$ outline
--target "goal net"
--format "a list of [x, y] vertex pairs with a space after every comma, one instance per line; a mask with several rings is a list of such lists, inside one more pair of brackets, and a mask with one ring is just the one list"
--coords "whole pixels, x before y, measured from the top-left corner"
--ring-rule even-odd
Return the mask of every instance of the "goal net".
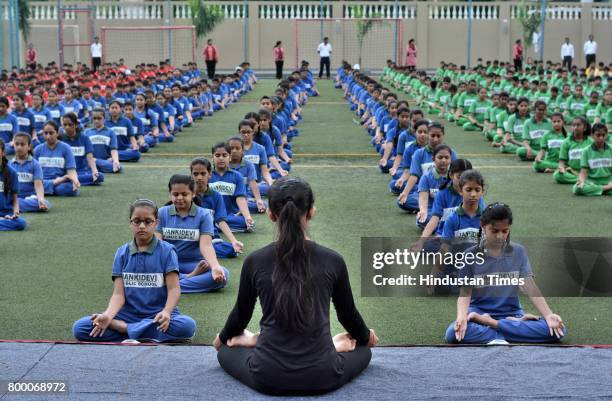
[[362, 69], [378, 69], [382, 67], [387, 59], [401, 59], [402, 50], [403, 24], [402, 19], [362, 18], [357, 19], [349, 18], [342, 19], [299, 19], [294, 22], [295, 68], [299, 67], [302, 59], [310, 62], [313, 68], [318, 65], [317, 47], [323, 37], [328, 37], [332, 48], [332, 66], [338, 66], [341, 60], [345, 60], [351, 64], [360, 63]]
[[179, 66], [188, 62], [196, 62], [196, 47], [195, 28], [191, 26], [157, 26], [155, 27], [101, 27], [100, 32], [103, 54], [103, 62], [114, 62], [123, 58], [128, 66], [143, 63], [157, 63], [164, 60], [169, 59], [171, 64]]

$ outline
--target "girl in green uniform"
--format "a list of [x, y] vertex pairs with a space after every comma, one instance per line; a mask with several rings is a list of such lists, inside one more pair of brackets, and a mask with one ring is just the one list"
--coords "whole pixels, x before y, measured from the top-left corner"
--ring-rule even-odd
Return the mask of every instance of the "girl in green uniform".
[[485, 120], [488, 115], [493, 104], [488, 98], [487, 90], [485, 87], [481, 87], [478, 92], [478, 98], [470, 105], [467, 117], [468, 122], [463, 124], [463, 131], [478, 131], [483, 129]]
[[517, 99], [513, 97], [510, 97], [507, 102], [506, 110], [503, 111], [498, 115], [497, 120], [496, 130], [493, 138], [492, 147], [500, 147], [503, 139], [507, 130], [509, 118], [516, 113], [517, 109]]
[[545, 132], [550, 131], [552, 128], [550, 121], [546, 117], [547, 107], [545, 101], [537, 100], [534, 105], [534, 116], [526, 121], [523, 128], [523, 146], [517, 149], [516, 153], [520, 158], [521, 160], [526, 161], [534, 160], [537, 153], [540, 149], [540, 142]]
[[517, 112], [509, 117], [505, 131], [505, 135], [500, 144], [500, 153], [516, 153], [517, 149], [522, 145], [522, 139], [525, 122], [529, 119], [529, 100], [523, 97], [517, 100]]
[[573, 188], [573, 193], [577, 195], [591, 196], [612, 195], [612, 147], [606, 142], [608, 134], [606, 125], [599, 123], [595, 123], [592, 128], [592, 144], [584, 149], [582, 155], [580, 164], [581, 170], [577, 182]]
[[564, 118], [562, 113], [556, 112], [551, 116], [552, 126], [552, 130], [546, 132], [542, 138], [540, 144], [540, 150], [537, 155], [533, 164], [534, 171], [544, 173], [552, 173], [558, 168], [559, 156], [559, 150], [567, 135], [564, 125]]
[[573, 120], [572, 126], [573, 130], [572, 135], [565, 139], [561, 146], [559, 153], [559, 166], [557, 170], [553, 175], [556, 182], [562, 184], [576, 184], [580, 170], [580, 164], [583, 150], [593, 143], [590, 137], [591, 128], [585, 117], [578, 117]]

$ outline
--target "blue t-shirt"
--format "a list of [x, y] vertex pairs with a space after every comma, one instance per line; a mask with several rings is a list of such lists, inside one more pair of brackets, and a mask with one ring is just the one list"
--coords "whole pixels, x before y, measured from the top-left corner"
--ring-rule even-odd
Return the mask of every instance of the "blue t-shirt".
[[[436, 234], [442, 236], [444, 225], [447, 219], [463, 201], [463, 197], [455, 191], [451, 182], [448, 186], [438, 192], [435, 196], [432, 207], [431, 215], [439, 217], [440, 220], [436, 230]], [[485, 209], [485, 203], [483, 198], [481, 197], [479, 204], [480, 209]]]
[[[112, 271], [113, 280], [118, 277], [123, 278], [125, 301], [122, 311], [128, 314], [138, 317], [153, 317], [165, 308], [167, 300], [167, 288], [165, 284], [165, 274], [179, 271], [178, 257], [174, 246], [169, 243], [153, 237], [148, 249], [139, 252], [134, 241], [125, 244], [117, 250], [114, 261]], [[172, 313], [178, 312], [178, 307]]]
[[184, 261], [202, 260], [204, 257], [201, 252], [199, 246], [200, 236], [205, 235], [214, 236], [214, 229], [213, 218], [210, 212], [192, 203], [192, 205], [187, 216], [183, 217], [179, 215], [174, 205], [165, 206], [159, 209], [159, 222], [156, 230], [163, 235], [164, 240], [175, 246], [179, 261], [186, 262]]
[[18, 122], [16, 117], [12, 115], [7, 113], [6, 115], [0, 118], [0, 138], [7, 144], [12, 141], [13, 137], [19, 132], [19, 127]]
[[68, 169], [76, 169], [76, 162], [70, 146], [60, 140], [52, 150], [46, 143], [42, 143], [35, 148], [34, 153], [34, 157], [39, 163], [43, 171], [43, 178], [46, 180], [51, 180], [66, 175]]
[[43, 177], [42, 169], [38, 161], [31, 156], [29, 156], [27, 160], [22, 163], [14, 159], [9, 162], [9, 165], [17, 174], [19, 186], [19, 197], [25, 198], [35, 193], [34, 181], [38, 180], [42, 181]]
[[245, 185], [245, 187], [248, 187], [249, 181], [253, 181], [253, 180], [257, 181], [257, 175], [255, 167], [252, 163], [247, 160], [242, 160], [241, 164], [230, 164], [230, 168], [234, 170], [239, 172], [243, 177]]
[[[198, 195], [201, 204], [204, 209], [210, 211], [214, 219], [215, 225], [222, 221], [227, 221], [227, 214], [226, 209], [222, 195], [215, 191], [210, 188], [208, 188], [206, 192]], [[215, 235], [219, 235], [217, 229], [215, 226]]]
[[133, 118], [129, 119], [132, 125], [132, 134], [137, 137], [145, 134], [144, 129], [143, 121], [139, 118], [135, 116]]
[[37, 133], [39, 133], [43, 130], [44, 124], [48, 121], [52, 119], [51, 113], [45, 106], [40, 109], [30, 108], [30, 112], [33, 114], [34, 120], [34, 127]]
[[451, 245], [451, 250], [454, 252], [462, 251], [477, 243], [477, 239], [480, 228], [480, 219], [484, 209], [478, 207], [476, 214], [473, 217], [468, 215], [463, 209], [461, 204], [456, 209], [446, 220], [442, 233], [442, 241]]
[[[257, 143], [263, 147], [268, 157], [277, 155], [271, 137], [265, 133], [259, 133], [253, 137], [253, 142]], [[282, 142], [281, 138], [281, 143], [276, 145], [281, 147]]]
[[215, 170], [213, 170], [209, 183], [209, 188], [210, 188], [220, 193], [223, 197], [227, 214], [236, 214], [240, 211], [235, 200], [239, 197], [246, 197], [246, 188], [244, 183], [244, 179], [240, 173], [233, 170], [228, 170], [222, 175]]
[[64, 100], [59, 103], [63, 107], [64, 111], [63, 110], [62, 116], [68, 113], [76, 113], [78, 116], [81, 111], [83, 107], [82, 103], [79, 101], [75, 99], [74, 99], [69, 102]]
[[[533, 276], [531, 267], [526, 250], [522, 245], [511, 242], [499, 257], [493, 257], [485, 253], [483, 264], [478, 263], [468, 264], [459, 271], [459, 277], [477, 278], [482, 276], [487, 284], [492, 284], [488, 275], [494, 275], [501, 278], [527, 278]], [[469, 311], [471, 312], [486, 313], [495, 318], [502, 318], [508, 316], [524, 315], [519, 298], [519, 287], [511, 285], [505, 286], [496, 286], [486, 285], [482, 287], [473, 287]], [[467, 252], [477, 252], [476, 246], [467, 250]]]
[[91, 100], [91, 104], [95, 110], [95, 108], [97, 108], [106, 109], [106, 100], [103, 96], [99, 96], [95, 97], [94, 95]]
[[135, 109], [134, 112], [134, 117], [140, 120], [142, 124], [143, 128], [143, 133], [148, 134], [152, 132], [153, 128], [158, 126], [159, 122], [158, 123], [159, 114], [152, 109], [148, 108], [141, 112]]
[[407, 145], [409, 146], [410, 144], [415, 142], [416, 138], [406, 129], [405, 129], [400, 132], [395, 150], [396, 154], [401, 154], [403, 158], [404, 153]]
[[426, 173], [423, 176], [419, 181], [418, 186], [418, 192], [428, 192], [428, 209], [432, 208], [434, 199], [439, 190], [440, 186], [445, 183], [447, 179], [446, 174], [440, 175], [435, 167], [431, 169]]
[[90, 128], [85, 131], [85, 135], [89, 137], [93, 146], [93, 154], [96, 159], [106, 160], [111, 157], [111, 150], [118, 149], [116, 133], [105, 126], [103, 128], [99, 130], [94, 128]]
[[256, 174], [256, 179], [258, 182], [262, 180], [262, 176], [261, 169], [262, 166], [267, 166], [268, 162], [268, 155], [266, 151], [263, 146], [253, 141], [251, 148], [247, 149], [245, 147], [244, 151], [243, 160], [247, 161], [253, 164]]
[[64, 107], [60, 104], [50, 105], [52, 104], [47, 103], [46, 107], [50, 114], [52, 120], [58, 124], [58, 126], [61, 126], [61, 117], [66, 114], [65, 113]]
[[18, 125], [18, 131], [32, 135], [32, 131], [35, 125], [34, 116], [29, 110], [25, 109], [22, 112], [14, 111], [11, 114], [17, 119]]
[[90, 139], [87, 135], [82, 134], [78, 134], [74, 139], [70, 139], [68, 136], [64, 135], [62, 141], [70, 146], [74, 156], [76, 165], [76, 170], [79, 172], [86, 172], [90, 171], [89, 165], [87, 161], [87, 154], [93, 154], [93, 146]]
[[402, 164], [402, 169], [409, 169], [411, 165], [413, 155], [417, 150], [423, 148], [415, 141], [413, 141], [406, 147], [403, 153]]
[[131, 147], [130, 137], [134, 136], [133, 126], [130, 120], [125, 117], [121, 116], [115, 122], [111, 119], [106, 120], [105, 126], [110, 129], [116, 134], [117, 142], [117, 149], [120, 150], [130, 149]]
[[11, 188], [7, 191], [5, 191], [5, 185], [7, 185], [4, 181], [4, 175], [1, 167], [0, 169], [0, 216], [11, 215], [13, 214], [13, 194], [19, 194], [19, 185], [18, 176], [14, 169], [10, 167], [7, 167], [9, 171]]

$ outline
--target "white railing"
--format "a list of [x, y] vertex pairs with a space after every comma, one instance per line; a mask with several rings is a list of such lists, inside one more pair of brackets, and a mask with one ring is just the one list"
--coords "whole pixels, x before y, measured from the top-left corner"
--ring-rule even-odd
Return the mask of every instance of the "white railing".
[[[248, 8], [242, 4], [230, 3], [225, 4], [217, 4], [221, 9], [226, 19], [241, 19], [245, 17], [248, 13]], [[186, 3], [173, 2], [172, 6], [173, 8], [173, 15], [175, 19], [192, 19], [192, 14], [190, 5]]]
[[365, 18], [391, 18], [412, 19], [416, 19], [416, 6], [412, 4], [409, 5], [401, 4], [396, 7], [394, 4], [360, 4], [354, 5], [351, 4], [343, 6], [343, 17], [352, 19], [358, 16]]
[[[546, 19], [551, 20], [576, 20], [581, 19], [581, 6], [553, 5], [549, 5], [546, 9]], [[518, 19], [520, 12], [520, 6], [511, 6], [511, 19]], [[527, 6], [527, 11], [530, 13], [535, 12], [539, 12], [540, 8], [536, 6]]]
[[600, 6], [596, 6], [592, 8], [592, 15], [594, 20], [612, 20], [612, 7]]
[[[429, 19], [440, 20], [465, 20], [469, 19], [469, 15], [470, 9], [468, 5], [462, 4], [443, 4], [439, 5], [429, 5]], [[485, 5], [475, 4], [472, 8], [472, 19], [481, 20], [495, 20], [499, 18], [499, 5]]]
[[96, 19], [109, 20], [130, 20], [153, 19], [163, 19], [164, 15], [164, 8], [162, 3], [121, 3], [117, 4], [96, 4]]
[[332, 6], [328, 4], [321, 7], [320, 4], [297, 4], [293, 3], [277, 4], [260, 4], [258, 8], [260, 19], [325, 19], [332, 18]]

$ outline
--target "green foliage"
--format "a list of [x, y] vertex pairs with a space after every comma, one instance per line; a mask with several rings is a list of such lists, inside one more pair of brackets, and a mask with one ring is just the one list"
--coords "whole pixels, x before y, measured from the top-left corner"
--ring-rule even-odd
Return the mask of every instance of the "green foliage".
[[364, 41], [366, 37], [375, 25], [384, 23], [382, 21], [375, 18], [381, 18], [381, 13], [374, 13], [366, 16], [363, 11], [363, 6], [352, 6], [354, 18], [357, 20], [356, 27], [357, 25], [357, 39], [359, 46], [359, 58], [358, 62], [361, 66], [362, 62], [362, 50]]
[[214, 30], [215, 26], [224, 19], [224, 11], [220, 5], [204, 5], [202, 0], [189, 0], [192, 16], [192, 22], [195, 28], [196, 36], [198, 39]]
[[29, 0], [18, 0], [19, 18], [19, 27], [22, 33], [25, 42], [27, 42], [29, 38], [31, 30], [31, 26], [29, 21], [30, 13]]
[[537, 10], [532, 10], [525, 4], [525, 0], [522, 0], [518, 10], [518, 18], [521, 25], [523, 29], [523, 41], [525, 49], [528, 49], [532, 44], [532, 39], [533, 33], [537, 31], [541, 23], [542, 19], [540, 12]]

